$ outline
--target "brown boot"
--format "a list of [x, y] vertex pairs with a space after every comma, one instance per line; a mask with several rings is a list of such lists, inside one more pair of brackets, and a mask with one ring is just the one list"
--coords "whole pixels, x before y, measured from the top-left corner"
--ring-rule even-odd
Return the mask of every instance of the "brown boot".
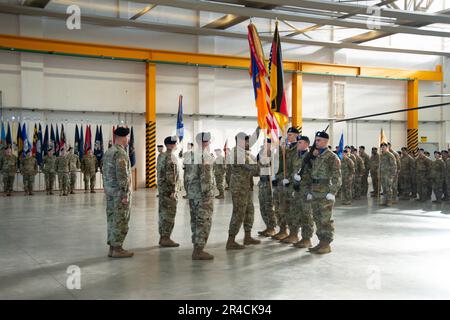
[[112, 257], [113, 251], [113, 246], [109, 246], [108, 257]]
[[302, 249], [303, 248], [311, 248], [312, 246], [311, 240], [309, 238], [307, 239], [302, 238], [301, 240], [293, 245], [294, 247]]
[[133, 252], [129, 251], [123, 249], [122, 246], [114, 246], [113, 249], [111, 257], [114, 258], [128, 258], [133, 256], [134, 254]]
[[322, 246], [323, 245], [323, 241], [319, 241], [319, 243], [314, 247], [308, 249], [309, 252], [314, 253], [318, 251]]
[[290, 233], [290, 235], [284, 239], [280, 241], [281, 243], [288, 244], [293, 244], [299, 241], [298, 236], [297, 234]]
[[272, 235], [272, 239], [277, 240], [282, 240], [288, 237], [288, 235], [286, 231], [286, 229], [280, 229], [280, 231], [278, 233], [273, 236]]
[[254, 245], [259, 244], [262, 242], [259, 240], [255, 239], [251, 237], [251, 231], [245, 231], [245, 236], [243, 241], [244, 245]]
[[230, 235], [227, 242], [226, 246], [226, 250], [236, 250], [245, 249], [245, 246], [237, 243], [235, 240], [235, 236], [232, 236]]
[[275, 229], [273, 228], [267, 228], [266, 230], [258, 232], [260, 236], [265, 237], [271, 237], [275, 235], [276, 233]]
[[213, 260], [214, 258], [214, 256], [204, 251], [202, 246], [195, 246], [192, 255], [192, 260]]
[[159, 243], [160, 247], [177, 247], [180, 245], [169, 238], [171, 237], [166, 236], [162, 236], [160, 239]]
[[316, 251], [313, 253], [320, 254], [326, 254], [331, 252], [330, 242], [326, 241], [322, 241], [322, 244], [320, 248]]

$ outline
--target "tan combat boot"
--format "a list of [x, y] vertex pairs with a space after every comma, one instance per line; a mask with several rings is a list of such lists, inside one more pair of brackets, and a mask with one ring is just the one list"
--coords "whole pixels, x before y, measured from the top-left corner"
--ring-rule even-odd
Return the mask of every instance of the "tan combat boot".
[[123, 249], [122, 246], [114, 246], [113, 249], [111, 257], [114, 258], [129, 258], [133, 256], [134, 254], [133, 252], [129, 251]]
[[302, 238], [301, 240], [293, 245], [294, 247], [302, 249], [303, 248], [311, 248], [312, 246], [311, 240], [310, 239], [306, 239]]
[[323, 241], [322, 245], [318, 250], [313, 253], [317, 254], [326, 254], [331, 252], [330, 242], [326, 241]]
[[278, 233], [273, 236], [272, 235], [272, 239], [277, 240], [282, 240], [288, 237], [288, 235], [286, 229], [287, 228], [282, 228]]
[[245, 245], [254, 245], [259, 244], [262, 242], [259, 240], [255, 239], [251, 237], [251, 231], [245, 231], [244, 241], [243, 239], [244, 246]]
[[230, 235], [227, 242], [226, 246], [226, 250], [236, 250], [245, 249], [245, 246], [237, 243], [235, 240], [235, 236], [232, 236]]
[[295, 234], [291, 233], [289, 236], [279, 241], [282, 243], [287, 244], [293, 244], [298, 242], [299, 241], [298, 236], [299, 235]]
[[171, 237], [165, 236], [161, 236], [159, 243], [160, 246], [163, 247], [177, 247], [180, 245], [169, 238]]
[[263, 231], [258, 232], [260, 236], [265, 237], [271, 237], [275, 235], [276, 233], [275, 229], [273, 228], [268, 228]]
[[214, 258], [214, 256], [204, 251], [203, 250], [203, 246], [194, 246], [193, 252], [192, 255], [192, 260], [213, 260]]
[[318, 251], [322, 246], [323, 245], [323, 241], [319, 241], [319, 243], [314, 247], [308, 249], [309, 252], [314, 253]]

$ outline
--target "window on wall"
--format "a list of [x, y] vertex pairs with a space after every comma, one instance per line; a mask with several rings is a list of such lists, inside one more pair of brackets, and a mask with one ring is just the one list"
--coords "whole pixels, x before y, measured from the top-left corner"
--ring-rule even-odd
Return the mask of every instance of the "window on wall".
[[345, 116], [345, 83], [341, 82], [334, 82], [333, 85], [333, 101], [334, 113], [334, 117], [339, 118], [344, 118]]

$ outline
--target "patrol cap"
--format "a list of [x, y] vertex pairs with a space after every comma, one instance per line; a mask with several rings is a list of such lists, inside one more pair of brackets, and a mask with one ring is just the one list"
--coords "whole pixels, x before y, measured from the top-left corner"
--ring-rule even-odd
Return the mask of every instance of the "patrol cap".
[[130, 131], [130, 129], [125, 127], [118, 127], [115, 131], [115, 135], [118, 136], [124, 137], [128, 135], [129, 135]]
[[300, 135], [297, 137], [297, 141], [304, 141], [308, 143], [309, 144], [310, 142], [310, 138], [309, 140], [308, 136]]
[[164, 144], [167, 145], [172, 145], [176, 144], [177, 140], [178, 139], [174, 136], [169, 136], [164, 139]]
[[210, 132], [201, 132], [196, 135], [196, 139], [197, 143], [209, 142], [211, 140], [211, 136]]
[[316, 132], [315, 138], [316, 137], [321, 137], [319, 138], [329, 139], [329, 135], [324, 131], [320, 131]]
[[294, 127], [290, 127], [287, 132], [287, 133], [291, 133], [298, 134], [300, 133], [298, 129]]

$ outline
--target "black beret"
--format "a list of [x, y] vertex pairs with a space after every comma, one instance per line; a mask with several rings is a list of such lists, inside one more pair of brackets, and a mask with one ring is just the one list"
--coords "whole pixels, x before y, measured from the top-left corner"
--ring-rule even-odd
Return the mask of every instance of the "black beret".
[[306, 136], [300, 135], [297, 137], [297, 141], [301, 141], [301, 140], [303, 141], [307, 141], [305, 142], [310, 143], [310, 139]]
[[299, 134], [299, 130], [298, 129], [294, 127], [290, 127], [287, 132], [288, 133], [292, 133]]
[[210, 141], [211, 140], [211, 136], [210, 132], [201, 132], [197, 134], [196, 139], [197, 143], [201, 143]]
[[365, 150], [365, 146], [362, 146], [358, 147]]
[[158, 148], [163, 148], [165, 146], [161, 145], [157, 145]]
[[320, 131], [316, 132], [315, 138], [316, 137], [321, 137], [319, 138], [329, 139], [329, 135], [324, 131]]
[[387, 148], [388, 144], [383, 142], [383, 143], [380, 144], [380, 147], [385, 146], [386, 146]]
[[434, 150], [434, 154], [438, 154], [441, 155], [441, 152], [436, 150], [435, 152]]
[[177, 138], [174, 136], [169, 136], [164, 139], [164, 144], [167, 145], [172, 145], [177, 143]]
[[346, 149], [343, 150], [344, 153], [348, 153], [348, 150]]
[[125, 127], [119, 127], [115, 130], [115, 134], [116, 136], [120, 136], [124, 137], [128, 135], [129, 135], [130, 131], [130, 129]]
[[442, 150], [441, 153], [448, 153], [448, 151], [446, 150]]
[[420, 148], [419, 151], [424, 151], [424, 149], [422, 148]]
[[269, 138], [267, 138], [266, 141], [267, 143], [271, 143], [271, 139]]

